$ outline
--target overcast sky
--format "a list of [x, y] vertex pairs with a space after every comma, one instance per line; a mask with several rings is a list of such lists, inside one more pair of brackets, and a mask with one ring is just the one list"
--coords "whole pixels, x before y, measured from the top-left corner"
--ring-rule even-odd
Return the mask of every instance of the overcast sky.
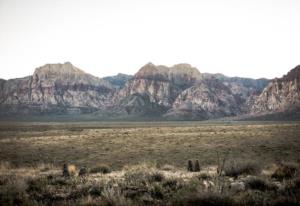
[[91, 74], [101, 77], [120, 73], [134, 74], [140, 67], [149, 62], [170, 66], [179, 63], [188, 63], [198, 68], [200, 72], [221, 73], [231, 76], [257, 77], [265, 77], [272, 78], [281, 76], [300, 63], [300, 0], [294, 0], [165, 0], [18, 0], [0, 0], [0, 77], [5, 79], [24, 76], [32, 74], [35, 68], [48, 63], [61, 63], [69, 61], [74, 65]]

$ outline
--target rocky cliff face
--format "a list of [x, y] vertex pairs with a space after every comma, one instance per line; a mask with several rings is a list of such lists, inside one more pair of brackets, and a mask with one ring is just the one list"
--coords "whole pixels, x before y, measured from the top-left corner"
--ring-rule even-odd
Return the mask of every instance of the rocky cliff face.
[[188, 119], [207, 119], [221, 117], [232, 116], [236, 115], [240, 113], [240, 108], [234, 95], [227, 86], [226, 86], [220, 81], [216, 79], [211, 79], [209, 80], [204, 80], [196, 85], [189, 88], [180, 93], [173, 104], [172, 108], [165, 116], [169, 117], [178, 118], [182, 117]]
[[259, 114], [279, 112], [289, 111], [297, 109], [300, 107], [300, 66], [298, 66], [293, 69], [286, 75], [281, 78], [277, 78], [269, 82], [269, 83], [264, 89], [261, 94], [254, 98], [249, 104], [249, 109], [250, 113], [255, 114]]
[[205, 79], [209, 79], [214, 78], [219, 80], [230, 89], [232, 93], [242, 101], [242, 103], [246, 102], [250, 96], [260, 94], [260, 93], [265, 87], [268, 83], [269, 80], [264, 78], [256, 79], [247, 78], [235, 77], [228, 77], [222, 74], [214, 74], [204, 73], [203, 75]]
[[149, 63], [144, 66], [135, 74], [133, 78], [128, 81], [122, 89], [118, 92], [117, 99], [121, 100], [122, 99], [131, 95], [138, 94], [142, 94], [148, 96], [150, 103], [154, 103], [158, 105], [167, 108], [171, 108], [172, 104], [180, 92], [196, 83], [196, 82], [201, 80], [201, 76], [200, 72], [196, 69], [187, 64], [179, 64], [172, 67], [160, 66], [156, 66], [151, 63]]
[[0, 96], [1, 106], [1, 113], [42, 113], [46, 112], [63, 113], [80, 113], [86, 111], [91, 111], [105, 106], [107, 98], [113, 90], [112, 86], [106, 81], [85, 73], [68, 62], [61, 64], [48, 64], [36, 69], [33, 75], [25, 78], [8, 80], [1, 84], [2, 91]]
[[255, 116], [261, 114], [300, 111], [300, 65], [283, 77], [269, 82], [265, 79], [256, 80], [236, 77], [232, 78], [219, 74], [202, 74], [195, 68], [188, 64], [178, 64], [171, 67], [159, 66], [149, 63], [144, 66], [133, 76], [120, 74], [116, 76], [103, 79], [88, 74], [77, 68], [67, 61], [63, 64], [48, 64], [36, 69], [33, 75], [22, 78], [7, 80], [0, 79], [0, 116], [25, 114], [34, 115], [93, 113], [93, 115], [105, 118], [149, 117], [175, 119], [195, 119], [199, 120], [248, 114]]

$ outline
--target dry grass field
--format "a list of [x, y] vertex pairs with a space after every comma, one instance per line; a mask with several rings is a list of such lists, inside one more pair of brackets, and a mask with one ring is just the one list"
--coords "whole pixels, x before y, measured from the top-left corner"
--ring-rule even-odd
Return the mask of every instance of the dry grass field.
[[80, 166], [91, 166], [97, 163], [106, 164], [115, 169], [120, 169], [125, 165], [136, 164], [142, 162], [156, 162], [160, 164], [170, 164], [180, 167], [185, 167], [187, 159], [199, 159], [200, 163], [206, 165], [216, 164], [218, 154], [230, 160], [253, 160], [264, 163], [283, 160], [294, 161], [300, 161], [300, 123], [271, 122], [267, 123], [259, 122], [208, 123], [194, 122], [163, 122], [117, 123], [92, 123], [36, 123], [6, 123], [0, 124], [0, 160], [7, 161], [16, 166], [28, 166], [40, 163], [48, 163], [56, 165], [60, 165], [66, 162], [73, 163]]
[[[133, 122], [129, 123], [113, 122], [40, 123], [2, 123], [0, 125], [0, 205], [189, 205], [300, 205], [300, 123], [296, 122]], [[63, 163], [74, 164], [72, 171], [63, 172]], [[192, 160], [192, 172], [187, 166], [187, 160]], [[199, 169], [195, 164], [195, 160], [199, 161]]]

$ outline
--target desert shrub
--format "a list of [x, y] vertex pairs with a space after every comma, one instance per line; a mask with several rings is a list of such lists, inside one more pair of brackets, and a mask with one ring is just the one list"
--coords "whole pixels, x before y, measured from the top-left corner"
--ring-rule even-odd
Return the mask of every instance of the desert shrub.
[[177, 197], [177, 199], [175, 200], [173, 200], [172, 205], [177, 206], [223, 206], [230, 206], [235, 205], [233, 200], [229, 197], [221, 195], [222, 194], [212, 193], [208, 193], [198, 192], [196, 193], [192, 193], [186, 194], [182, 196]]
[[150, 193], [152, 198], [157, 199], [163, 199], [164, 197], [164, 193], [163, 189], [160, 185], [156, 184], [152, 187], [154, 188], [151, 188]]
[[66, 178], [59, 175], [54, 175], [50, 176], [39, 176], [31, 178], [27, 181], [27, 187], [26, 191], [29, 196], [40, 204], [45, 203], [45, 204], [49, 204], [55, 202], [62, 202], [68, 200], [68, 198], [80, 198], [82, 195], [82, 191], [78, 192], [76, 190], [78, 189], [78, 185], [80, 184], [79, 178], [74, 177], [70, 178]]
[[297, 171], [297, 166], [293, 164], [280, 164], [278, 168], [276, 169], [272, 175], [272, 179], [273, 178], [281, 180], [285, 179], [289, 179], [295, 176], [295, 175]]
[[64, 178], [58, 177], [54, 177], [56, 178], [48, 179], [50, 181], [44, 183], [47, 184], [57, 186], [68, 186], [70, 185], [70, 181], [69, 181]]
[[147, 175], [147, 179], [151, 182], [159, 182], [163, 181], [165, 177], [164, 176], [161, 172], [156, 171], [152, 173], [150, 173]]
[[195, 194], [199, 192], [202, 188], [202, 186], [198, 180], [194, 181], [196, 180], [192, 179], [187, 182], [183, 182], [183, 183], [179, 185], [181, 186], [177, 186], [176, 190], [174, 192], [170, 201], [176, 203], [176, 202], [180, 202], [182, 198], [190, 195], [191, 194]]
[[258, 190], [249, 190], [242, 193], [241, 192], [239, 196], [234, 197], [234, 202], [235, 200], [236, 205], [241, 206], [260, 206], [265, 205], [264, 202], [266, 202], [267, 199], [269, 203], [272, 200], [268, 200], [263, 192]]
[[67, 199], [74, 200], [79, 200], [85, 197], [90, 195], [91, 196], [92, 196], [89, 192], [91, 188], [91, 185], [75, 185], [75, 187], [74, 185], [69, 193], [68, 191]]
[[257, 174], [260, 172], [260, 168], [257, 163], [251, 162], [240, 162], [236, 163], [232, 163], [231, 165], [225, 167], [224, 170], [226, 176], [237, 177], [240, 175], [252, 175]]
[[81, 167], [78, 174], [80, 176], [84, 176], [88, 174], [88, 169], [85, 167]]
[[194, 171], [193, 163], [192, 160], [188, 160], [187, 165], [187, 171], [192, 172]]
[[267, 190], [276, 190], [276, 186], [272, 184], [261, 178], [254, 177], [252, 178], [247, 179], [245, 183], [246, 187], [246, 188], [254, 190], [266, 191]]
[[279, 192], [282, 196], [287, 197], [292, 195], [296, 197], [298, 197], [299, 204], [300, 202], [300, 179], [298, 178], [296, 178], [292, 180], [287, 180], [283, 182], [284, 186], [284, 189], [279, 190]]
[[199, 172], [200, 170], [200, 165], [199, 160], [197, 160], [195, 161], [194, 172]]
[[196, 177], [200, 180], [208, 180], [212, 178], [208, 173], [201, 173]]
[[102, 186], [98, 185], [93, 185], [88, 191], [89, 195], [94, 196], [92, 197], [99, 196], [100, 196], [104, 188]]
[[89, 172], [92, 173], [98, 173], [107, 174], [111, 172], [112, 171], [110, 167], [107, 165], [101, 165], [91, 168]]
[[270, 201], [270, 205], [275, 206], [299, 206], [299, 200], [297, 200], [297, 198], [289, 196], [279, 196]]
[[39, 178], [32, 178], [27, 181], [27, 188], [26, 190], [29, 194], [34, 193], [42, 193], [45, 187], [45, 186], [49, 184], [47, 178], [48, 177], [41, 177]]
[[177, 188], [178, 182], [178, 180], [174, 178], [170, 178], [172, 179], [165, 179], [162, 183], [162, 185], [163, 187], [172, 188], [172, 189]]
[[145, 185], [147, 184], [147, 180], [146, 175], [147, 177], [148, 173], [143, 171], [129, 171], [125, 173], [124, 178], [126, 183], [128, 184], [135, 185], [139, 184], [140, 186], [140, 184]]
[[126, 172], [124, 176], [126, 184], [127, 183], [133, 185], [145, 185], [149, 183], [158, 182], [162, 182], [165, 178], [164, 174], [158, 171], [143, 171], [139, 170], [137, 171], [130, 171]]
[[130, 206], [134, 205], [132, 201], [124, 196], [118, 189], [114, 188], [105, 188], [102, 193], [101, 204], [101, 205], [106, 206]]
[[21, 178], [14, 175], [1, 176], [0, 179], [7, 179], [2, 181], [3, 184], [0, 185], [0, 205], [10, 206], [19, 205], [29, 206], [30, 205], [35, 205], [35, 202], [29, 199], [26, 193], [26, 188], [27, 186], [25, 180]]

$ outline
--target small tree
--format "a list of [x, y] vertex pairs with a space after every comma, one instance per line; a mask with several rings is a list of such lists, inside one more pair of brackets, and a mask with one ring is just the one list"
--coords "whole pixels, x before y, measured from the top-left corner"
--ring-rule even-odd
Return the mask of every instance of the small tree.
[[200, 171], [200, 167], [199, 160], [197, 160], [195, 161], [194, 172], [199, 172]]
[[193, 172], [193, 168], [194, 169], [192, 160], [188, 160], [187, 170], [190, 172]]

